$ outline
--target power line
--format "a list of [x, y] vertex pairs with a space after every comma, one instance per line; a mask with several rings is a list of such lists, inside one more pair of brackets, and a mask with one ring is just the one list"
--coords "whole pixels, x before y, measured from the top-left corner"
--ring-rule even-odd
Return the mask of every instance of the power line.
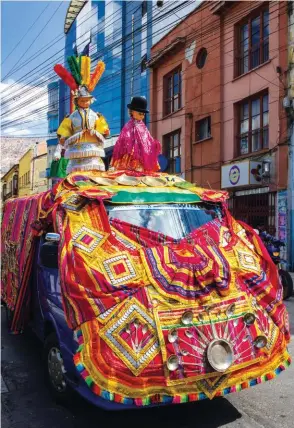
[[[207, 34], [207, 31], [206, 34], [202, 33], [201, 34], [201, 38], [203, 38], [203, 36]], [[189, 37], [193, 36], [193, 33], [191, 33], [190, 35], [189, 33]], [[276, 11], [271, 10], [271, 14], [275, 12]], [[231, 37], [228, 39], [226, 40], [232, 39], [232, 37]], [[202, 21], [202, 26], [203, 24], [203, 19]], [[109, 51], [110, 47], [108, 47], [108, 49]], [[220, 44], [215, 45], [217, 46]], [[208, 16], [207, 20], [209, 18]], [[237, 17], [233, 18], [236, 19], [236, 18]], [[209, 30], [208, 34], [210, 32]], [[273, 34], [273, 32], [270, 33]], [[215, 40], [217, 38], [216, 36]], [[54, 74], [53, 75], [54, 77]]]
[[[220, 106], [218, 109], [215, 109], [210, 111], [206, 111], [205, 114], [215, 113], [217, 111], [221, 110], [223, 107]], [[161, 122], [165, 119], [164, 118], [159, 118], [161, 119], [150, 120], [146, 122], [151, 123]], [[231, 99], [224, 102], [226, 102], [230, 103], [240, 101], [239, 97], [234, 99]], [[187, 114], [186, 112], [182, 114], [177, 114], [173, 119], [184, 116]], [[194, 100], [200, 97], [201, 96], [205, 95], [206, 92], [194, 97], [190, 101]], [[216, 102], [209, 104], [205, 104], [206, 107], [210, 105], [221, 104], [220, 102]], [[194, 114], [194, 117], [199, 117], [203, 116], [203, 112], [198, 114]], [[259, 88], [259, 91], [266, 89], [267, 85], [263, 87]], [[271, 104], [278, 102], [278, 99], [270, 102], [268, 103]], [[189, 112], [190, 111], [198, 110], [198, 107], [197, 107], [193, 109], [189, 108]], [[30, 121], [23, 121], [25, 122], [21, 122], [21, 124], [24, 124], [32, 122]], [[209, 92], [213, 90], [215, 88], [210, 88]], [[161, 114], [164, 112], [157, 112], [157, 114]], [[233, 118], [226, 120], [228, 121], [233, 120]], [[35, 127], [39, 126], [38, 124], [31, 127]], [[120, 122], [121, 121], [116, 121], [112, 123]], [[117, 97], [117, 99], [121, 99], [121, 97]], [[230, 82], [226, 83], [229, 84]], [[218, 87], [219, 85], [215, 86]], [[222, 122], [225, 123], [226, 121]], [[175, 114], [177, 113], [176, 111]]]
[[37, 35], [29, 46], [18, 60], [17, 62], [3, 78], [3, 81], [9, 74], [9, 73], [13, 72], [15, 67], [25, 55], [31, 47], [36, 41], [47, 26], [51, 21], [55, 15], [62, 5], [62, 2], [61, 2], [52, 15], [46, 23], [42, 28], [40, 32]]
[[[7, 127], [8, 124], [9, 123], [5, 124]], [[262, 78], [263, 78], [263, 76], [259, 76]], [[254, 71], [253, 69], [252, 71]], [[210, 70], [209, 72], [211, 72]], [[272, 83], [271, 81], [270, 83]], [[266, 80], [266, 79], [265, 78], [265, 80]], [[277, 86], [278, 86], [278, 85], [277, 84]]]
[[[220, 69], [222, 67], [217, 67], [217, 68], [210, 70], [209, 70], [206, 72], [202, 72], [202, 74], [206, 74], [207, 73], [209, 74], [216, 70]], [[39, 112], [43, 110], [47, 110], [47, 106], [43, 106], [35, 112]], [[235, 63], [229, 63], [231, 64], [227, 64], [226, 67], [229, 67]], [[120, 87], [120, 84], [119, 86], [113, 87], [110, 89], [115, 89]], [[113, 75], [108, 78], [104, 79], [106, 80], [110, 80], [113, 76]], [[274, 83], [272, 82], [270, 82], [266, 79], [263, 79], [266, 81], [270, 83]], [[270, 50], [270, 52], [277, 50], [277, 49], [272, 49], [274, 50]], [[68, 100], [70, 98], [65, 98], [64, 101]], [[11, 111], [8, 111], [7, 114], [11, 114]], [[156, 89], [160, 89], [162, 87], [160, 86]], [[194, 78], [194, 76], [191, 76], [190, 79]], [[19, 106], [17, 106], [17, 110], [19, 110]], [[151, 84], [150, 86], [150, 90], [152, 88]], [[26, 106], [26, 102], [25, 101], [24, 106]], [[262, 78], [264, 77], [262, 76], [258, 75]], [[184, 80], [188, 80], [188, 78], [186, 79], [182, 79]], [[254, 70], [250, 70], [253, 72], [254, 72]], [[103, 80], [103, 82], [104, 84], [105, 82]], [[139, 78], [137, 79], [140, 79], [140, 75]], [[120, 72], [121, 71], [117, 72], [120, 73]], [[276, 86], [280, 87], [277, 85], [276, 85]], [[281, 48], [277, 48], [279, 49]], [[102, 83], [102, 79], [101, 82]], [[102, 104], [104, 104], [103, 102]], [[139, 63], [138, 64], [139, 66]]]
[[[37, 69], [42, 65], [40, 64], [39, 66], [35, 67], [29, 72], [22, 76], [19, 80], [15, 82], [7, 88], [5, 89], [7, 90], [12, 87], [19, 82], [28, 75], [30, 75], [31, 76], [33, 71]], [[190, 1], [185, 1], [175, 7], [174, 9], [180, 10], [185, 7], [185, 5], [193, 3]], [[52, 56], [48, 58], [44, 61], [42, 63], [46, 62], [51, 59], [55, 56], [60, 52], [64, 52], [64, 50], [62, 49]], [[136, 32], [143, 29], [143, 28], [148, 26], [148, 20], [144, 25], [137, 29], [136, 28]], [[79, 38], [76, 39], [76, 41], [84, 36], [88, 31], [84, 32]], [[129, 37], [131, 37], [132, 33], [129, 33], [125, 38], [126, 39]], [[42, 69], [43, 69], [47, 67], [48, 66], [41, 68], [41, 70], [38, 70], [38, 74]], [[168, 11], [167, 14], [171, 14], [172, 11]], [[103, 50], [109, 50], [109, 45], [108, 47]], [[91, 35], [97, 35], [98, 31], [95, 33]], [[124, 38], [120, 39], [121, 43], [122, 42]], [[165, 16], [159, 16], [160, 19]], [[63, 58], [63, 54], [60, 58], [62, 60]], [[153, 9], [157, 8], [156, 7], [155, 5]], [[117, 21], [121, 20], [119, 18]], [[89, 17], [87, 20], [90, 19]], [[107, 27], [106, 25], [105, 30]], [[101, 58], [101, 53], [100, 56]]]
[[[203, 34], [202, 32], [201, 37], [203, 37], [204, 33]], [[190, 37], [191, 35], [191, 34], [189, 35]], [[218, 46], [218, 45], [219, 44], [215, 45]], [[109, 46], [108, 49], [110, 48]], [[194, 34], [192, 34], [192, 35], [193, 35]], [[54, 77], [54, 74], [53, 75]], [[48, 80], [49, 80], [49, 79], [48, 78]], [[30, 90], [31, 90], [31, 89], [30, 88]]]
[[38, 16], [31, 26], [29, 27], [27, 31], [16, 44], [12, 49], [9, 54], [5, 57], [1, 63], [1, 67], [7, 59], [8, 59], [18, 46], [22, 43], [26, 36], [36, 23], [48, 7], [49, 7], [50, 3], [48, 3]]
[[[103, 54], [105, 50], [105, 52], [107, 52], [111, 49], [113, 49], [117, 46], [118, 42], [120, 46], [121, 45], [123, 41], [127, 40], [131, 35], [131, 33], [129, 33], [123, 38], [118, 41], [115, 41], [112, 45], [105, 47], [104, 51], [101, 52], [100, 53], [100, 58]], [[138, 32], [148, 25], [148, 21], [147, 23], [140, 27], [136, 29], [136, 32]], [[8, 97], [8, 100], [4, 100], [4, 104], [11, 100], [11, 98], [9, 99]], [[173, 23], [172, 23], [168, 26], [171, 27], [173, 26]], [[164, 29], [160, 31], [162, 32], [166, 30]], [[52, 76], [56, 76], [54, 72]], [[52, 66], [50, 64], [50, 71]], [[170, 14], [172, 11], [167, 12]], [[31, 75], [31, 71], [30, 73], [26, 73]], [[18, 82], [14, 82], [15, 85]], [[180, 6], [177, 6], [177, 10], [179, 7]], [[161, 18], [160, 16], [159, 18], [155, 18], [157, 19]], [[190, 2], [186, 2], [184, 3], [188, 3]], [[37, 85], [37, 87], [39, 86], [41, 85]], [[183, 6], [180, 7], [183, 8]], [[81, 38], [83, 36], [82, 34]], [[28, 89], [31, 90], [33, 89]]]

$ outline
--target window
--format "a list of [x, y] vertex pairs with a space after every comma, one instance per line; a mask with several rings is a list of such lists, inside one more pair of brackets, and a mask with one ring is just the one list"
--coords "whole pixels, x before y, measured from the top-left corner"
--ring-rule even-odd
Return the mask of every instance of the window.
[[3, 197], [5, 197], [7, 192], [7, 185], [5, 182], [3, 185], [3, 191], [2, 189], [3, 195]]
[[146, 15], [147, 11], [147, 1], [145, 0], [142, 2], [142, 17], [144, 17]]
[[141, 72], [142, 74], [145, 70], [146, 72], [147, 66], [147, 54], [145, 54], [142, 59], [141, 62]]
[[53, 110], [57, 110], [58, 108], [58, 86], [56, 86], [51, 88], [50, 88], [48, 92], [49, 92], [49, 111]]
[[259, 12], [259, 14], [254, 16], [238, 27], [238, 49], [236, 61], [237, 67], [237, 75], [241, 75], [265, 62], [269, 59], [269, 11], [264, 9]]
[[180, 142], [181, 132], [182, 131], [178, 130], [168, 134], [163, 137], [163, 152], [164, 156], [168, 159], [168, 172], [173, 173], [181, 173], [181, 144]]
[[268, 132], [268, 121], [269, 111], [268, 94], [262, 94], [260, 95], [249, 99], [239, 105], [239, 141], [238, 146], [240, 155], [256, 152], [260, 150], [268, 147], [268, 141], [269, 137]]
[[200, 141], [211, 137], [211, 119], [210, 117], [206, 117], [206, 118], [196, 122], [196, 127], [195, 125], [196, 133], [195, 140], [198, 141]]
[[13, 195], [17, 195], [18, 187], [18, 176], [16, 173], [13, 177]]
[[193, 204], [172, 204], [140, 205], [125, 206], [121, 205], [115, 206], [111, 205], [106, 205], [107, 212], [111, 223], [115, 228], [117, 220], [130, 223], [135, 226], [145, 228], [177, 239], [181, 239], [196, 229], [213, 220], [222, 218], [221, 208], [216, 204], [206, 203], [202, 203]]
[[196, 59], [196, 66], [200, 69], [202, 69], [204, 66], [206, 62], [207, 56], [208, 55], [207, 52], [206, 48], [201, 48], [198, 53]]
[[164, 77], [163, 88], [164, 86], [164, 116], [174, 112], [181, 108], [181, 69], [177, 68], [177, 69], [173, 71]]

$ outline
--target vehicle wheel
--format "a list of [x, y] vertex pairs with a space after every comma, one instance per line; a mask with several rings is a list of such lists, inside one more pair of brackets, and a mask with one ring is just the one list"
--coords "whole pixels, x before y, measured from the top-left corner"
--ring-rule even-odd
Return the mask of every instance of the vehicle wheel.
[[55, 333], [51, 333], [46, 339], [44, 344], [43, 357], [44, 368], [46, 381], [51, 394], [56, 402], [65, 405], [69, 405], [73, 397], [73, 390], [69, 386], [66, 381], [64, 374], [64, 369], [62, 357], [59, 344], [58, 339]]
[[293, 293], [293, 281], [291, 275], [287, 271], [280, 269], [279, 268], [279, 273], [281, 281], [283, 288], [283, 299], [285, 300], [291, 297]]

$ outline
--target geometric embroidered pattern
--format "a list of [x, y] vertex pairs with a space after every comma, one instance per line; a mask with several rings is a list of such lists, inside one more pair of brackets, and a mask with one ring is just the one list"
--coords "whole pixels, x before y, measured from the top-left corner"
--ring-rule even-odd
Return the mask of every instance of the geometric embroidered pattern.
[[129, 241], [118, 235], [116, 235], [116, 239], [126, 247], [130, 249], [135, 250], [137, 249], [135, 245], [134, 245]]
[[102, 241], [104, 241], [108, 234], [104, 234], [101, 232], [98, 233], [92, 230], [85, 226], [83, 226], [72, 236], [73, 246], [74, 246], [88, 253], [89, 254], [93, 252]]
[[237, 255], [240, 266], [245, 269], [250, 271], [254, 271], [259, 274], [260, 272], [260, 266], [258, 262], [258, 260], [253, 254], [242, 251], [238, 249], [234, 249]]
[[85, 206], [87, 202], [86, 198], [82, 197], [78, 195], [72, 195], [61, 204], [63, 208], [73, 211], [78, 211]]
[[115, 317], [102, 328], [99, 333], [101, 337], [113, 351], [125, 364], [132, 372], [137, 377], [150, 363], [160, 351], [159, 343], [157, 337], [155, 321], [147, 314], [146, 309], [139, 301], [131, 298], [123, 306], [121, 310], [117, 313]]
[[215, 377], [213, 378], [202, 379], [197, 382], [198, 388], [201, 390], [211, 399], [214, 397], [215, 393], [216, 390], [220, 388], [223, 383], [229, 378], [229, 374], [223, 374], [225, 375]]
[[111, 258], [103, 261], [102, 263], [112, 285], [118, 285], [122, 283], [126, 282], [137, 277], [136, 272], [128, 256], [126, 253], [121, 253], [121, 254]]

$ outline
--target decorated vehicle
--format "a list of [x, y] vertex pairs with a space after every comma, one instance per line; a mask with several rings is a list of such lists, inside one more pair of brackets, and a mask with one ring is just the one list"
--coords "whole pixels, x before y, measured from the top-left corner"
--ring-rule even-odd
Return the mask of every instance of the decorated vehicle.
[[147, 101], [142, 97], [134, 97], [129, 105], [130, 120], [123, 128], [114, 148], [110, 171], [105, 171], [103, 141], [109, 130], [105, 118], [89, 108], [92, 98], [90, 92], [101, 76], [104, 66], [100, 61], [91, 77], [89, 57], [71, 57], [69, 63], [72, 75], [62, 65], [54, 68], [74, 92], [76, 110], [59, 126], [60, 145], [54, 157], [61, 162], [61, 151], [65, 149], [67, 176], [45, 193], [6, 201], [2, 225], [2, 295], [10, 314], [12, 333], [21, 332], [29, 321], [44, 344], [44, 367], [49, 386], [56, 398], [67, 401], [74, 389], [97, 406], [111, 409], [186, 402], [221, 396], [272, 379], [291, 363], [287, 347], [290, 338], [288, 316], [282, 300], [282, 289], [276, 267], [259, 237], [252, 228], [232, 217], [227, 208], [227, 193], [200, 188], [178, 177], [159, 172], [158, 158], [161, 146], [151, 135], [143, 120], [147, 111]]
[[123, 171], [102, 172], [97, 171], [90, 173], [72, 172], [52, 190], [45, 193], [7, 201], [5, 207], [2, 228], [2, 297], [12, 314], [11, 331], [21, 332], [29, 321], [44, 344], [44, 366], [51, 390], [58, 399], [66, 400], [73, 389], [98, 406], [111, 409], [193, 401], [220, 396], [247, 388], [273, 378], [291, 364], [287, 346], [290, 337], [288, 318], [282, 299], [282, 289], [276, 268], [258, 235], [247, 225], [237, 221], [230, 215], [226, 203], [227, 194], [197, 187], [177, 177], [159, 173], [148, 174]]

